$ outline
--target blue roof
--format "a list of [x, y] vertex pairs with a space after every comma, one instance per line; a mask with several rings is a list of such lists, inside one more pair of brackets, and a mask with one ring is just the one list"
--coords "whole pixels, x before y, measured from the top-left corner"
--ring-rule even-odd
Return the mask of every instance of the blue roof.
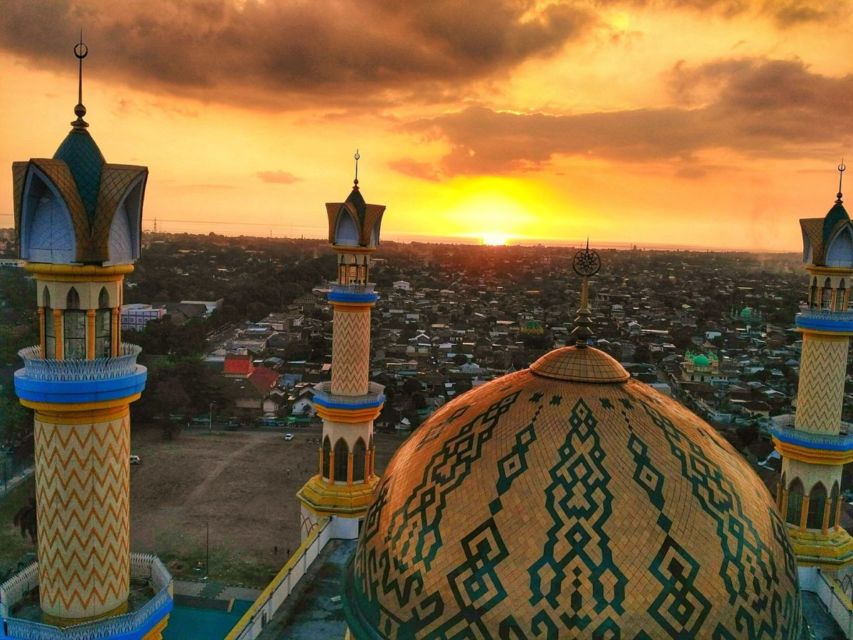
[[60, 145], [55, 154], [53, 159], [62, 160], [67, 164], [75, 181], [80, 196], [90, 221], [93, 220], [100, 186], [102, 170], [105, 160], [100, 150], [92, 137], [85, 128], [75, 127], [69, 133]]
[[832, 232], [839, 221], [849, 221], [849, 217], [843, 205], [840, 201], [836, 201], [833, 207], [828, 212], [825, 217], [822, 233], [824, 243], [827, 243]]

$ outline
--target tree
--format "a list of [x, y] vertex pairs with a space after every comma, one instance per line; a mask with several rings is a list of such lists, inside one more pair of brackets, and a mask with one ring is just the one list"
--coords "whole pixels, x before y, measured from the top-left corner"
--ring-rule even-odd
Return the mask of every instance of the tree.
[[31, 494], [27, 503], [20, 508], [15, 514], [13, 518], [13, 524], [20, 528], [21, 536], [25, 538], [28, 533], [34, 545], [37, 539], [37, 509], [35, 496]]

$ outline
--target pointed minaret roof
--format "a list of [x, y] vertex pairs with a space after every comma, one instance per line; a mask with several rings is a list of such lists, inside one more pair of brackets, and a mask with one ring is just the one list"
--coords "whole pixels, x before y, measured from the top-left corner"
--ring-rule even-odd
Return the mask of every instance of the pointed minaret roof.
[[87, 111], [83, 103], [82, 91], [83, 61], [88, 54], [88, 46], [83, 42], [81, 29], [80, 40], [74, 47], [74, 54], [78, 61], [78, 100], [73, 111], [78, 118], [71, 123], [72, 129], [60, 145], [53, 157], [56, 160], [62, 160], [68, 165], [77, 187], [90, 222], [95, 216], [96, 208], [102, 173], [105, 162], [103, 155], [87, 129], [89, 125], [83, 118]]

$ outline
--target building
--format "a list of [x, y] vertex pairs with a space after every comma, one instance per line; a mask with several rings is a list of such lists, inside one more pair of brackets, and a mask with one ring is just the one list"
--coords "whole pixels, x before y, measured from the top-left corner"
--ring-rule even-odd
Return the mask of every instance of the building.
[[[15, 390], [22, 404], [36, 412], [34, 429], [37, 524], [37, 561], [0, 586], [0, 638], [16, 639], [72, 637], [61, 630], [72, 625], [74, 637], [159, 640], [172, 610], [172, 579], [163, 564], [154, 556], [130, 553], [129, 509], [130, 403], [140, 398], [148, 372], [136, 362], [140, 348], [122, 341], [120, 320], [124, 278], [139, 256], [143, 196], [148, 173], [146, 167], [107, 163], [88, 130], [82, 98], [82, 62], [88, 51], [82, 41], [74, 49], [80, 68], [80, 93], [71, 130], [52, 157], [13, 163], [13, 190], [15, 221], [20, 257], [35, 280], [41, 343], [19, 351], [25, 366], [15, 373]], [[33, 608], [28, 599], [37, 588], [38, 606]]]
[[346, 201], [326, 203], [326, 211], [329, 221], [329, 240], [338, 258], [338, 276], [327, 295], [334, 311], [332, 342], [332, 378], [330, 382], [322, 382], [314, 388], [314, 406], [323, 422], [322, 443], [318, 452], [318, 474], [307, 481], [298, 494], [302, 507], [303, 535], [307, 535], [324, 517], [332, 517], [335, 538], [357, 539], [361, 522], [373, 497], [373, 491], [379, 481], [374, 471], [373, 423], [385, 402], [382, 386], [370, 381], [370, 313], [378, 297], [370, 280], [370, 256], [378, 247], [384, 205], [366, 203], [358, 186], [358, 154], [356, 154], [356, 179]]
[[832, 587], [849, 578], [853, 555], [853, 539], [841, 526], [841, 486], [843, 465], [853, 461], [853, 436], [842, 423], [842, 413], [850, 337], [853, 333], [853, 315], [848, 311], [853, 263], [853, 226], [843, 205], [840, 180], [844, 170], [843, 163], [840, 167], [839, 190], [835, 203], [824, 217], [800, 220], [803, 237], [803, 260], [808, 277], [808, 307], [796, 316], [796, 327], [803, 335], [796, 411], [793, 426], [775, 426], [772, 430], [774, 443], [782, 458], [782, 477], [777, 497], [796, 556], [803, 587], [816, 591], [822, 582]]
[[[549, 352], [526, 369], [494, 380], [443, 406], [396, 451], [378, 486], [343, 587], [348, 638], [458, 637], [503, 638], [741, 638], [745, 629], [758, 630], [766, 638], [796, 640], [804, 631], [794, 559], [782, 520], [769, 493], [746, 461], [710, 426], [676, 402], [635, 379], [612, 357], [588, 345], [591, 321], [586, 299], [586, 276], [598, 269], [583, 267], [584, 287], [572, 345]], [[595, 264], [582, 257], [581, 266]]]
[[153, 307], [149, 304], [136, 303], [132, 304], [123, 305], [121, 311], [121, 327], [124, 331], [128, 330], [143, 331], [148, 322], [161, 319], [166, 313], [166, 309], [162, 307]]
[[681, 365], [681, 380], [684, 382], [696, 382], [709, 383], [723, 382], [727, 380], [727, 376], [721, 373], [720, 368], [720, 363], [717, 355], [712, 352], [705, 354], [687, 351]]
[[356, 178], [351, 192], [344, 203], [326, 203], [329, 228], [329, 241], [337, 255], [337, 277], [328, 294], [328, 299], [334, 309], [331, 380], [316, 385], [313, 400], [317, 413], [323, 421], [322, 443], [318, 452], [318, 473], [309, 480], [297, 494], [302, 506], [303, 535], [307, 535], [325, 517], [331, 517], [335, 537], [349, 539], [358, 538], [361, 522], [373, 497], [373, 492], [379, 480], [374, 471], [373, 423], [380, 413], [385, 399], [382, 386], [369, 381], [371, 311], [378, 297], [369, 281], [371, 254], [378, 248], [384, 205], [366, 204], [358, 186], [356, 153]]

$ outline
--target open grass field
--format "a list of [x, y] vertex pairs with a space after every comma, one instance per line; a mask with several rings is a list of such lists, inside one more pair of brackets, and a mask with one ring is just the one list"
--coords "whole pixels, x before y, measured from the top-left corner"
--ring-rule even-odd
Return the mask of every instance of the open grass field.
[[[204, 574], [208, 530], [210, 555], [210, 581], [263, 588], [300, 543], [298, 490], [316, 470], [319, 427], [293, 429], [294, 439], [285, 442], [282, 431], [249, 431], [227, 432], [184, 431], [173, 441], [163, 440], [160, 429], [133, 427], [131, 452], [142, 457], [142, 464], [131, 466], [131, 549], [158, 554], [178, 579], [200, 579]], [[13, 516], [35, 490], [32, 477], [0, 500], [0, 578], [36, 548], [12, 523]], [[376, 434], [377, 470], [380, 474], [403, 439], [396, 435]]]
[[[158, 429], [135, 429], [132, 436], [132, 452], [142, 457], [143, 463], [131, 467], [131, 533], [133, 550], [157, 553], [167, 564], [177, 578], [199, 578], [204, 572], [206, 540], [209, 527], [210, 579], [217, 582], [262, 587], [271, 579], [300, 542], [299, 507], [295, 493], [316, 470], [319, 427], [293, 429], [294, 439], [286, 442], [282, 432], [249, 431], [223, 432], [186, 431], [173, 441], [164, 441]], [[403, 440], [401, 436], [377, 434], [377, 471], [381, 473], [393, 453]]]

